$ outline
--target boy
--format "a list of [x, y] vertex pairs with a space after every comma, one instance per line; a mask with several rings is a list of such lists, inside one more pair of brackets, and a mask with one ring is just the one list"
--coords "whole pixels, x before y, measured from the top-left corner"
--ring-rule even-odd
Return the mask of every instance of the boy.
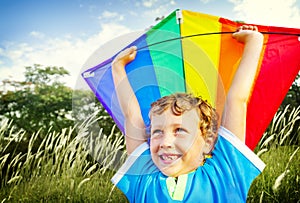
[[247, 193], [252, 181], [263, 169], [264, 165], [256, 155], [244, 145], [245, 139], [245, 133], [247, 102], [255, 75], [263, 43], [263, 35], [253, 26], [243, 25], [233, 34], [233, 38], [245, 44], [243, 55], [228, 94], [221, 122], [221, 127], [217, 130], [217, 116], [214, 109], [206, 102], [199, 98], [183, 93], [174, 94], [160, 99], [152, 104], [149, 115], [151, 122], [150, 147], [147, 141], [147, 135], [138, 102], [129, 83], [124, 69], [125, 65], [134, 59], [136, 54], [136, 47], [129, 48], [120, 53], [113, 62], [112, 72], [119, 102], [125, 117], [125, 133], [126, 147], [129, 157], [125, 163], [112, 180], [125, 194], [130, 202], [235, 202], [246, 202]]

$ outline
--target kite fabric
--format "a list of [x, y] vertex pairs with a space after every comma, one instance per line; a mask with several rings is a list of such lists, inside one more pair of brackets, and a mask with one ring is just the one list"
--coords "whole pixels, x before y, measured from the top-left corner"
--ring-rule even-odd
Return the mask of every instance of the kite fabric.
[[[125, 48], [135, 45], [138, 50], [135, 60], [126, 66], [127, 76], [140, 105], [143, 118], [146, 126], [149, 126], [150, 122], [148, 115], [151, 103], [164, 96], [178, 92], [185, 92], [200, 96], [211, 103], [221, 116], [227, 93], [243, 52], [243, 45], [232, 38], [232, 33], [236, 31], [238, 27], [246, 23], [236, 22], [220, 17], [184, 10], [177, 10], [139, 37]], [[253, 150], [257, 144], [273, 117], [299, 71], [300, 65], [300, 29], [257, 25], [259, 31], [264, 34], [264, 45], [259, 64], [258, 71], [248, 103], [246, 135], [246, 145]], [[117, 99], [111, 71], [111, 63], [116, 56], [116, 54], [102, 63], [83, 72], [82, 75], [98, 99], [114, 120], [120, 129], [124, 133], [124, 118]]]

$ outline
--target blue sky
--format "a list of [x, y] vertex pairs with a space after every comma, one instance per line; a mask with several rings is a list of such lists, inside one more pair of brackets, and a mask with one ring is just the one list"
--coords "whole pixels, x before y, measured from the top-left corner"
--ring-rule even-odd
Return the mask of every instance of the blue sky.
[[300, 28], [300, 0], [192, 0], [118, 0], [0, 0], [0, 82], [5, 79], [17, 80], [21, 80], [24, 71], [24, 67], [35, 64], [39, 64], [47, 66], [62, 66], [69, 70], [72, 75], [66, 80], [68, 85], [73, 86], [86, 60], [104, 43], [120, 35], [138, 30], [143, 30], [151, 25], [155, 24], [155, 18], [160, 16], [167, 15], [177, 8], [190, 10], [220, 16], [234, 20], [242, 20], [248, 23], [253, 23], [289, 27], [295, 27]]

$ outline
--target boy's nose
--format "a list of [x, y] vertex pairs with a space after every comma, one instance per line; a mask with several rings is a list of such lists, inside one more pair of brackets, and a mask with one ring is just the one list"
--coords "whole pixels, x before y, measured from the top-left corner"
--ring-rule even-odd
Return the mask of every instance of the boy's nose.
[[161, 141], [160, 146], [160, 148], [173, 148], [174, 144], [174, 139], [175, 139], [174, 135], [173, 135], [169, 133], [167, 135], [166, 133]]

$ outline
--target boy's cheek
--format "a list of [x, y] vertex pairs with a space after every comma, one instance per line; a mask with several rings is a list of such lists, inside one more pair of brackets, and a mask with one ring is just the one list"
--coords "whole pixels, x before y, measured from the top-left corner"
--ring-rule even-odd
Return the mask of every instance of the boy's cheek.
[[150, 149], [152, 147], [156, 147], [160, 145], [160, 140], [155, 138], [151, 138], [150, 141]]
[[159, 143], [152, 140], [150, 142], [150, 149], [151, 153], [154, 153], [158, 151], [159, 147]]
[[179, 151], [184, 154], [186, 153], [192, 148], [193, 144], [193, 140], [180, 140], [174, 143], [178, 151]]

